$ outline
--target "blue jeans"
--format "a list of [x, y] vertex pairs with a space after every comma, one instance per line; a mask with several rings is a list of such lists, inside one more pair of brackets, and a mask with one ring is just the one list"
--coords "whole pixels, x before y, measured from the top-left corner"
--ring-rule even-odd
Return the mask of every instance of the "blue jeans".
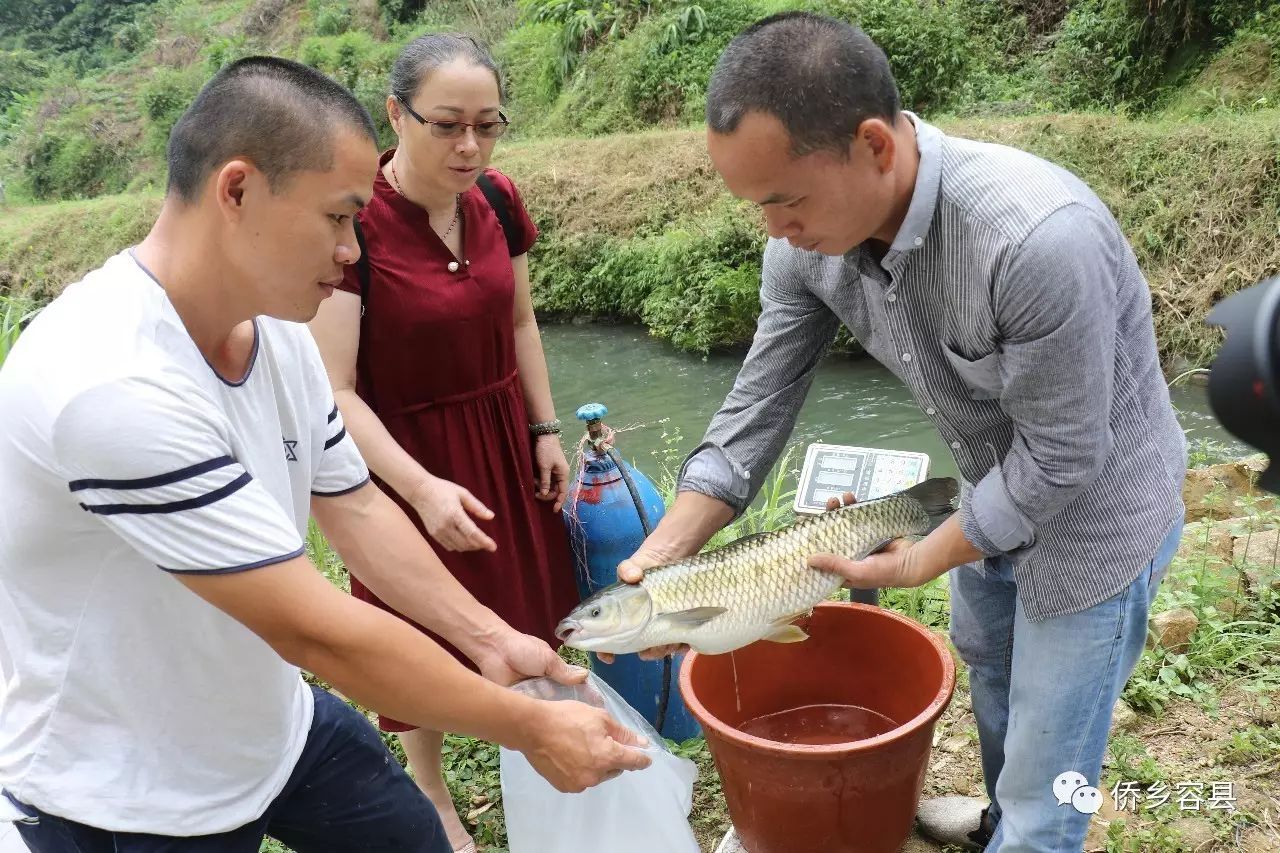
[[992, 853], [1080, 853], [1091, 815], [1059, 800], [1054, 791], [1054, 780], [1069, 770], [1082, 775], [1088, 784], [1098, 789], [1113, 707], [1145, 647], [1149, 608], [1178, 546], [1183, 525], [1179, 522], [1132, 583], [1113, 597], [1080, 612], [1036, 622], [1028, 621], [1018, 597], [1010, 560], [1000, 557], [951, 570], [951, 639], [969, 668], [971, 699], [979, 734], [983, 772], [995, 831], [987, 850]]
[[29, 819], [16, 823], [23, 840], [33, 853], [258, 853], [264, 835], [270, 835], [299, 853], [357, 853], [364, 850], [385, 853], [452, 853], [435, 808], [387, 750], [375, 729], [364, 716], [331, 694], [313, 687], [315, 715], [304, 749], [286, 786], [258, 820], [229, 832], [192, 838], [105, 831], [43, 813], [5, 793], [9, 801]]

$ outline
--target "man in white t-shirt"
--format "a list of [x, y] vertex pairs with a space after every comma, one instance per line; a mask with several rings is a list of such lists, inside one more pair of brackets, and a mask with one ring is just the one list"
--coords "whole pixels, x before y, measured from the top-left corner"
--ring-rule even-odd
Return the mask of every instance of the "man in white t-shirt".
[[[351, 217], [369, 197], [378, 157], [373, 123], [347, 91], [313, 70], [285, 60], [253, 57], [227, 66], [202, 91], [170, 136], [167, 200], [149, 236], [66, 290], [26, 329], [0, 376], [0, 637], [13, 660], [0, 716], [0, 806], [12, 810], [23, 838], [34, 851], [255, 851], [268, 833], [299, 851], [449, 851], [436, 814], [363, 716], [338, 699], [301, 681], [300, 666], [369, 708], [433, 729], [466, 733], [519, 749], [558, 788], [575, 791], [648, 762], [636, 736], [586, 704], [536, 701], [499, 686], [529, 675], [581, 679], [543, 642], [516, 632], [475, 601], [445, 570], [407, 518], [374, 485], [336, 407], [319, 357], [305, 325], [358, 254]], [[383, 599], [467, 652], [488, 679], [466, 670], [418, 630], [333, 588], [311, 565], [302, 545], [312, 515], [351, 571]]]

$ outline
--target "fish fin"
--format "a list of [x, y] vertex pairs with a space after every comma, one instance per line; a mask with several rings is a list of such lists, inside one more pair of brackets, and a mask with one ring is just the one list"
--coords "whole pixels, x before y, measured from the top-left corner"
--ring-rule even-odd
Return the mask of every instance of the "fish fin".
[[793, 625], [786, 625], [775, 628], [761, 639], [778, 643], [790, 643], [801, 642], [808, 639], [809, 635], [804, 630], [797, 626]]
[[811, 608], [787, 615], [771, 622], [771, 631], [762, 638], [772, 642], [785, 643], [800, 642], [807, 639], [809, 635], [802, 629], [790, 623], [811, 613]]
[[682, 611], [663, 613], [659, 617], [675, 624], [686, 627], [699, 627], [717, 616], [727, 612], [728, 608], [718, 607], [700, 607]]
[[731, 545], [736, 545], [765, 537], [769, 535], [768, 532], [758, 532], [760, 533], [747, 534], [739, 538], [728, 544]]
[[857, 560], [865, 559], [869, 556], [878, 552], [895, 540], [892, 538], [886, 538], [874, 544], [858, 557]]
[[932, 478], [903, 491], [903, 494], [912, 498], [920, 503], [929, 517], [930, 524], [927, 532], [932, 532], [957, 510], [953, 503], [959, 494], [959, 483], [953, 478]]

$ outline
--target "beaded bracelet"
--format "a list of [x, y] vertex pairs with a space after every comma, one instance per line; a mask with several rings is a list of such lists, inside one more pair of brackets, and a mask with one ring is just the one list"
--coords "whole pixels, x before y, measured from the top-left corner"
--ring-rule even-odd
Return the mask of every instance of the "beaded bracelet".
[[530, 433], [534, 436], [541, 436], [561, 433], [561, 422], [557, 419], [545, 422], [530, 424], [529, 427]]

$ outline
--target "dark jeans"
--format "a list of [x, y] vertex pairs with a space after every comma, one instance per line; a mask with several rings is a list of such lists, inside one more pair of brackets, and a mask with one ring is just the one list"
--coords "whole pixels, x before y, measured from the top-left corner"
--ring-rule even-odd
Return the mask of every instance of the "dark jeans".
[[388, 751], [374, 728], [361, 714], [331, 694], [314, 688], [315, 715], [303, 752], [286, 786], [260, 818], [235, 830], [215, 835], [180, 837], [106, 831], [48, 815], [5, 794], [15, 807], [31, 819], [16, 823], [23, 840], [34, 853], [258, 853], [263, 837], [269, 835], [300, 853], [356, 853], [360, 851], [419, 853], [451, 853], [451, 847], [434, 807]]

